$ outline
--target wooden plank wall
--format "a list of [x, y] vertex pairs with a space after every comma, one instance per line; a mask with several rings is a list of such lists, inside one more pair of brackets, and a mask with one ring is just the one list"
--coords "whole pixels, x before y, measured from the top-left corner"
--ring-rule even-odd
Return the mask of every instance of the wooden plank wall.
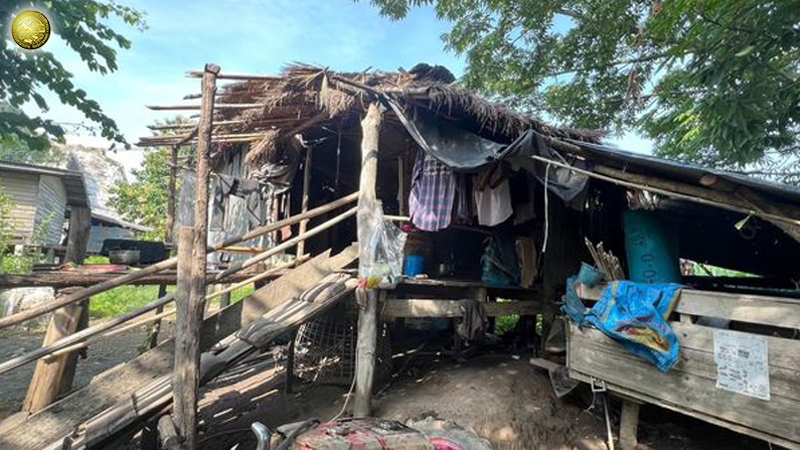
[[39, 178], [39, 193], [34, 224], [34, 231], [43, 226], [44, 235], [42, 244], [47, 245], [58, 245], [60, 242], [65, 216], [66, 202], [66, 191], [61, 180], [55, 176], [47, 175], [41, 175]]
[[16, 204], [11, 217], [13, 221], [15, 244], [22, 243], [22, 239], [30, 238], [33, 232], [39, 188], [39, 175], [0, 171], [0, 189]]
[[717, 368], [714, 358], [714, 328], [699, 325], [688, 319], [690, 315], [704, 315], [754, 323], [795, 327], [800, 325], [800, 304], [796, 300], [701, 291], [685, 290], [676, 310], [684, 315], [684, 320], [669, 322], [681, 342], [680, 360], [669, 373], [661, 373], [650, 363], [625, 350], [621, 345], [594, 328], [580, 329], [572, 323], [569, 328], [568, 351], [568, 368], [575, 378], [585, 381], [594, 378], [605, 381], [611, 391], [653, 403], [791, 448], [800, 449], [800, 426], [797, 417], [800, 406], [800, 340], [762, 335], [767, 341], [769, 362], [771, 399], [767, 401], [716, 388]]

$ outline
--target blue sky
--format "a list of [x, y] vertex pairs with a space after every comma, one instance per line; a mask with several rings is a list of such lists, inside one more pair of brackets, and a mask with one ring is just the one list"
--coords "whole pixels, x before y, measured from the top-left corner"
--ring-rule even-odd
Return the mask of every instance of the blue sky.
[[[369, 68], [395, 71], [399, 67], [410, 68], [418, 62], [445, 65], [458, 77], [465, 66], [463, 59], [445, 50], [440, 36], [449, 29], [449, 23], [438, 20], [432, 8], [415, 9], [404, 21], [394, 22], [382, 17], [367, 1], [337, 0], [170, 0], [123, 0], [118, 2], [146, 12], [148, 29], [143, 32], [120, 25], [119, 29], [133, 41], [133, 48], [118, 52], [118, 72], [104, 76], [90, 72], [75, 54], [56, 35], [47, 46], [75, 76], [75, 84], [89, 93], [117, 123], [130, 142], [147, 133], [146, 126], [156, 119], [175, 115], [150, 111], [143, 105], [181, 103], [183, 95], [199, 92], [199, 80], [184, 77], [185, 70], [200, 69], [208, 62], [217, 63], [227, 72], [276, 74], [287, 62], [306, 62], [343, 71], [360, 71]], [[59, 103], [50, 95], [51, 110], [45, 116], [61, 122], [85, 122], [80, 113]], [[650, 152], [651, 144], [634, 135], [612, 141], [631, 150]], [[118, 152], [116, 157], [129, 169], [140, 164], [142, 149]], [[84, 138], [77, 141], [100, 144], [97, 140]]]

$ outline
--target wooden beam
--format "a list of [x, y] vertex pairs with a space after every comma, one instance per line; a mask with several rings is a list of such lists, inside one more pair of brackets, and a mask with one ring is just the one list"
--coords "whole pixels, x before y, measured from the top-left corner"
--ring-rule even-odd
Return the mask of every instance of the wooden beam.
[[[401, 317], [412, 318], [456, 318], [463, 317], [464, 313], [462, 305], [465, 300], [412, 299], [391, 299], [386, 301], [382, 307], [381, 316], [387, 320]], [[482, 302], [481, 306], [488, 317], [495, 317], [513, 314], [517, 314], [521, 316], [535, 315], [541, 313], [544, 305], [539, 301], [519, 301], [517, 302]]]
[[[301, 205], [301, 214], [308, 211], [310, 197], [311, 181], [311, 175], [313, 159], [313, 147], [306, 147], [306, 158], [304, 166], [303, 181], [303, 191]], [[296, 256], [299, 258], [304, 255], [305, 247], [305, 240], [298, 242]], [[308, 221], [308, 219], [300, 221], [298, 234], [302, 234], [306, 232]]]
[[67, 336], [54, 342], [53, 344], [42, 347], [6, 361], [0, 364], [0, 375], [21, 366], [36, 360], [77, 343], [84, 341], [89, 337], [98, 334], [142, 315], [157, 308], [159, 305], [163, 305], [172, 301], [174, 296], [169, 295], [142, 307], [116, 318], [101, 323]]
[[693, 201], [734, 211], [753, 215], [794, 225], [800, 225], [800, 215], [786, 209], [780, 209], [777, 214], [763, 210], [761, 205], [754, 206], [752, 202], [745, 201], [740, 197], [727, 192], [670, 180], [666, 180], [601, 165], [597, 165], [592, 169], [598, 173], [638, 185], [639, 189], [644, 189], [689, 201]]
[[234, 263], [227, 269], [216, 276], [216, 280], [218, 281], [240, 270], [254, 265], [261, 262], [278, 253], [288, 249], [295, 245], [300, 241], [314, 236], [332, 227], [356, 214], [357, 209], [355, 207], [313, 228], [304, 234], [296, 236], [267, 251], [252, 257], [244, 261], [239, 261]]
[[[781, 327], [792, 329], [800, 329], [800, 300], [790, 298], [734, 293], [730, 293], [689, 289], [682, 289], [679, 300], [675, 308], [675, 312], [695, 316], [705, 316], [750, 323]], [[589, 287], [580, 283], [576, 283], [576, 292], [581, 299], [599, 300], [606, 285], [600, 285]]]
[[371, 397], [373, 390], [377, 340], [378, 312], [378, 290], [359, 288], [356, 292], [356, 301], [360, 308], [357, 326], [356, 365], [355, 378], [355, 395], [353, 407], [353, 417], [369, 417], [372, 413]]
[[[186, 129], [190, 129], [197, 125], [196, 123], [187, 123], [189, 124], [171, 125], [164, 125], [156, 126], [152, 125], [147, 127], [148, 129], [156, 131], [159, 130]], [[241, 124], [248, 123], [243, 120], [224, 120], [222, 121], [215, 121], [214, 124], [215, 127], [230, 125]]]
[[[71, 206], [67, 247], [65, 258], [66, 262], [81, 266], [85, 261], [91, 226], [91, 212], [89, 207]], [[63, 371], [60, 389], [61, 394], [69, 392], [72, 388], [77, 368], [79, 353], [72, 353], [66, 357], [66, 365]], [[80, 331], [89, 327], [89, 316], [90, 300], [85, 298], [80, 304], [80, 310], [76, 312], [79, 316], [78, 325], [74, 332]]]
[[187, 450], [195, 450], [196, 443], [197, 422], [196, 418], [199, 381], [200, 339], [200, 326], [204, 309], [202, 298], [195, 296], [197, 255], [192, 253], [195, 249], [192, 244], [197, 242], [196, 231], [190, 227], [181, 227], [178, 244], [178, 282], [176, 298], [177, 317], [176, 322], [174, 365], [172, 380], [174, 402], [173, 417], [180, 436]]
[[168, 414], [160, 418], [157, 423], [158, 434], [161, 447], [167, 450], [181, 450], [181, 440], [172, 418]]
[[[176, 311], [175, 309], [164, 312], [163, 304], [156, 308], [156, 314], [151, 317], [147, 317], [125, 324], [125, 325], [103, 334], [97, 334], [87, 337], [83, 342], [64, 348], [57, 350], [42, 358], [46, 360], [61, 354], [72, 352], [89, 346], [89, 343], [97, 340], [111, 337], [136, 327], [144, 325], [154, 321], [159, 321], [163, 318], [173, 315]], [[269, 278], [280, 277], [286, 270], [299, 263], [306, 261], [307, 257], [302, 260], [296, 260], [270, 269], [262, 273], [255, 275], [240, 282], [230, 285], [222, 285], [226, 287], [205, 296], [205, 301], [207, 302], [217, 297], [230, 296], [231, 292], [250, 284]], [[221, 308], [229, 306], [220, 304]]]
[[[106, 330], [114, 327], [155, 309], [159, 306], [172, 301], [174, 297], [170, 294], [125, 315], [94, 326], [47, 346], [22, 355], [0, 364], [0, 374], [4, 373], [18, 367], [83, 341]], [[299, 235], [261, 254], [237, 263], [233, 267], [214, 276], [216, 282], [244, 268], [249, 267], [291, 247], [301, 240], [317, 234], [356, 214], [356, 207], [345, 212], [312, 229], [304, 235]]]
[[[62, 448], [61, 442], [64, 437], [71, 435], [74, 429], [120, 401], [130, 398], [132, 394], [155, 379], [172, 372], [174, 340], [168, 338], [154, 350], [147, 352], [127, 363], [118, 365], [95, 377], [89, 385], [30, 418], [17, 427], [0, 431], [0, 450], [12, 450], [48, 448], [52, 442], [58, 441], [57, 450]], [[242, 314], [247, 308], [258, 309], [253, 305], [260, 305], [264, 312], [297, 295], [315, 284], [326, 275], [352, 263], [358, 257], [354, 247], [350, 247], [331, 258], [328, 252], [318, 255], [306, 264], [294, 269], [279, 279], [258, 290], [241, 302], [234, 303], [230, 307], [212, 314], [204, 320], [201, 348], [206, 349], [251, 321]], [[260, 317], [262, 312], [254, 317]]]
[[[56, 289], [61, 289], [67, 287], [87, 287], [119, 277], [120, 273], [90, 273], [74, 271], [41, 271], [23, 275], [12, 275], [0, 274], [0, 289], [5, 289], [19, 287], [52, 287]], [[164, 271], [159, 273], [142, 277], [127, 284], [131, 285], [174, 285], [176, 281], [176, 271]], [[229, 275], [226, 282], [237, 282], [252, 276], [253, 273], [241, 272]], [[218, 271], [208, 272], [206, 279], [208, 284], [214, 284], [215, 277]], [[265, 251], [264, 249], [255, 249], [246, 253], [259, 253]], [[239, 253], [233, 249], [232, 253]]]
[[[38, 361], [25, 398], [23, 402], [22, 410], [29, 413], [37, 412], [54, 402], [61, 391], [63, 382], [63, 375], [70, 355], [63, 355], [49, 361]], [[71, 304], [54, 312], [49, 324], [43, 343], [43, 348], [75, 333], [78, 327], [83, 306], [82, 304]]]
[[[227, 73], [220, 73], [215, 77], [218, 79], [243, 80], [251, 80], [274, 81], [282, 80], [283, 77], [271, 75], [255, 74]], [[202, 71], [187, 71], [186, 76], [193, 78], [201, 78], [204, 72]]]
[[[362, 131], [361, 151], [362, 155], [358, 205], [357, 226], [359, 256], [363, 260], [367, 253], [366, 247], [370, 234], [376, 227], [382, 225], [374, 221], [378, 207], [375, 190], [379, 144], [379, 137], [382, 118], [380, 107], [377, 103], [371, 103], [364, 118], [361, 123]], [[378, 292], [374, 289], [359, 288], [356, 292], [357, 301], [360, 307], [359, 311], [356, 358], [354, 413], [355, 417], [366, 417], [371, 415], [371, 398], [373, 385], [378, 317]]]
[[[69, 304], [82, 300], [125, 284], [129, 284], [135, 281], [168, 269], [176, 268], [178, 258], [170, 258], [137, 271], [117, 277], [92, 286], [56, 301], [44, 304], [0, 319], [0, 329], [18, 324], [25, 321], [53, 311]], [[358, 193], [354, 193], [316, 208], [307, 213], [284, 219], [278, 222], [257, 228], [240, 236], [228, 239], [222, 243], [216, 245], [210, 248], [217, 251], [238, 243], [258, 237], [288, 225], [296, 223], [303, 219], [317, 216], [350, 203], [358, 197]], [[225, 272], [224, 277], [217, 276], [213, 279], [226, 278], [239, 270]]]
[[639, 403], [624, 398], [622, 407], [620, 423], [620, 446], [622, 450], [636, 450], [638, 447], [638, 431], [639, 409]]
[[89, 207], [77, 206], [71, 206], [70, 211], [69, 228], [67, 246], [65, 259], [68, 262], [79, 265], [83, 265], [86, 255], [86, 251], [91, 225], [91, 213]]
[[[170, 110], [201, 110], [203, 105], [146, 105], [146, 108], [157, 111]], [[215, 109], [251, 109], [264, 108], [265, 104], [255, 103], [249, 103], [233, 104], [224, 103], [215, 105]]]

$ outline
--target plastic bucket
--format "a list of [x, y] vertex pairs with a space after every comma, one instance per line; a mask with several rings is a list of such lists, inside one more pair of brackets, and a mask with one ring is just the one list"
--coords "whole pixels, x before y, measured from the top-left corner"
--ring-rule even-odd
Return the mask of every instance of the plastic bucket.
[[424, 272], [425, 258], [420, 255], [407, 255], [405, 263], [405, 275], [411, 277], [423, 274]]
[[629, 280], [644, 283], [657, 283], [680, 282], [679, 250], [677, 234], [662, 219], [659, 215], [648, 211], [628, 211], [623, 214], [623, 219]]

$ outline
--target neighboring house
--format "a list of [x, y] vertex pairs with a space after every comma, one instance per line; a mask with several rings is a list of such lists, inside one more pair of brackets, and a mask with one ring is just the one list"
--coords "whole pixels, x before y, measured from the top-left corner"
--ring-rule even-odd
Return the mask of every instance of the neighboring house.
[[18, 163], [0, 162], [0, 188], [16, 204], [11, 216], [13, 227], [12, 244], [31, 244], [37, 231], [42, 231], [40, 244], [46, 246], [57, 246], [61, 241], [65, 217], [69, 206], [79, 206], [90, 207], [83, 175], [79, 172], [40, 166]]
[[91, 229], [87, 249], [88, 254], [100, 253], [104, 239], [135, 239], [139, 233], [150, 232], [150, 228], [126, 221], [113, 212], [101, 207], [91, 204], [87, 181], [81, 172], [19, 163], [0, 162], [0, 189], [16, 204], [11, 217], [13, 229], [13, 245], [33, 243], [34, 234], [42, 228], [43, 233], [41, 245], [48, 246], [58, 246], [62, 240], [65, 222], [69, 215], [69, 206], [89, 206], [91, 210]]
[[151, 228], [123, 220], [119, 216], [108, 210], [98, 211], [92, 210], [92, 222], [89, 240], [87, 244], [87, 252], [91, 254], [100, 254], [105, 239], [135, 239], [141, 233], [152, 232]]

